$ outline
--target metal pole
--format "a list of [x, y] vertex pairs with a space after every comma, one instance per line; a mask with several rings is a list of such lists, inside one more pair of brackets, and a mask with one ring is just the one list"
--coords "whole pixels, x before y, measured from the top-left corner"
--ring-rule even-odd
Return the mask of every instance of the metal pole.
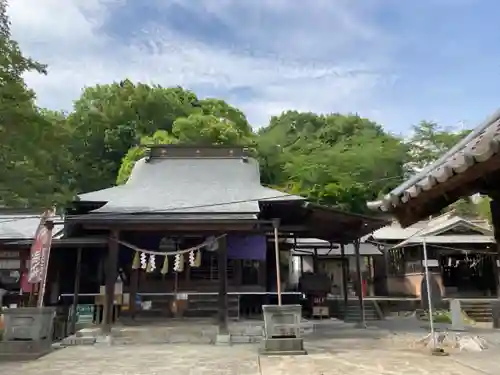
[[436, 344], [436, 340], [434, 328], [432, 302], [430, 285], [428, 265], [428, 261], [426, 243], [425, 236], [422, 239], [423, 248], [424, 264], [424, 274], [426, 282], [427, 294], [428, 306], [428, 310], [430, 326], [431, 336], [432, 336], [433, 350], [436, 350], [437, 345]]
[[277, 220], [273, 221], [274, 227], [274, 237], [275, 249], [276, 271], [277, 295], [278, 299], [278, 305], [280, 306], [282, 305], [281, 286], [280, 265], [279, 245], [278, 240], [278, 225], [279, 225]]

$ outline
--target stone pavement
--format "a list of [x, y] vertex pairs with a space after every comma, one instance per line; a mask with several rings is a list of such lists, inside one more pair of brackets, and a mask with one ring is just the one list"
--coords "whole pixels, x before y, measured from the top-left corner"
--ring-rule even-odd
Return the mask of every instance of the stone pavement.
[[306, 356], [286, 357], [258, 357], [256, 345], [244, 345], [228, 347], [182, 344], [111, 346], [76, 346], [58, 350], [51, 354], [36, 361], [25, 363], [0, 363], [0, 373], [18, 373], [24, 375], [95, 375], [99, 374], [116, 375], [167, 374], [178, 375], [276, 375], [289, 374], [326, 375], [390, 375], [394, 374], [409, 375], [479, 375], [483, 374], [498, 375], [500, 367], [488, 368], [486, 364], [496, 362], [494, 358], [499, 352], [473, 353], [447, 357], [433, 357], [426, 353], [407, 350], [390, 350], [368, 348], [362, 345], [358, 348], [331, 349], [325, 341], [319, 345], [309, 345], [310, 354]]
[[[235, 345], [228, 347], [209, 345], [202, 340], [204, 334], [190, 332], [185, 326], [179, 327], [189, 339], [165, 342], [164, 332], [155, 325], [142, 332], [134, 333], [132, 342], [122, 340], [122, 345], [73, 346], [58, 350], [36, 361], [24, 363], [0, 363], [0, 373], [10, 374], [16, 372], [23, 375], [94, 375], [100, 374], [115, 375], [167, 374], [176, 375], [276, 375], [301, 373], [305, 375], [397, 375], [500, 375], [500, 363], [497, 359], [500, 352], [500, 332], [489, 329], [475, 330], [474, 333], [484, 335], [489, 342], [495, 343], [489, 350], [477, 353], [455, 353], [447, 357], [434, 357], [421, 347], [409, 344], [425, 335], [427, 329], [412, 321], [384, 321], [365, 329], [356, 329], [354, 325], [341, 322], [327, 321], [318, 324], [313, 333], [307, 335], [305, 346], [310, 355], [293, 357], [281, 356], [267, 357], [258, 355], [258, 344]], [[154, 337], [145, 341], [145, 333]], [[159, 331], [155, 337], [154, 331]]]

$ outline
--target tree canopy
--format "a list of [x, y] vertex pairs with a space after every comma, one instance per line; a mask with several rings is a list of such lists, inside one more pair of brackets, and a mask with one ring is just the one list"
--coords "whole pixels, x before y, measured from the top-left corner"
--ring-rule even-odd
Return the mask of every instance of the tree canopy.
[[[304, 196], [313, 201], [356, 212], [366, 211], [365, 203], [386, 193], [405, 179], [408, 174], [430, 163], [465, 135], [465, 131], [456, 132], [440, 127], [437, 123], [423, 121], [414, 127], [411, 138], [405, 139], [388, 132], [379, 124], [356, 114], [317, 114], [290, 110], [271, 118], [269, 124], [254, 133], [243, 111], [218, 98], [200, 98], [193, 92], [180, 87], [167, 87], [133, 82], [129, 79], [85, 88], [68, 113], [36, 107], [34, 92], [27, 87], [23, 79], [24, 73], [31, 71], [46, 74], [45, 66], [23, 55], [17, 43], [11, 38], [5, 0], [0, 0], [0, 188], [0, 205], [46, 207], [54, 203], [64, 204], [78, 193], [96, 190], [126, 182], [135, 162], [144, 156], [145, 144], [215, 144], [244, 145], [252, 148], [260, 162], [262, 183], [284, 191]], [[484, 204], [479, 208], [466, 200], [456, 204], [456, 208], [484, 216]]]

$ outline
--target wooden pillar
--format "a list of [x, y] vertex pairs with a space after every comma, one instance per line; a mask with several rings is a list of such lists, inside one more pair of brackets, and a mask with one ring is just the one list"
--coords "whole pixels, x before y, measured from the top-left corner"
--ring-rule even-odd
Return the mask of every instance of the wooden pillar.
[[267, 260], [261, 260], [263, 261], [259, 261], [258, 274], [258, 284], [264, 289], [262, 290], [268, 291], [267, 288]]
[[119, 230], [111, 230], [108, 248], [108, 253], [106, 265], [105, 284], [105, 296], [103, 316], [101, 329], [103, 334], [110, 334], [112, 325], [114, 304], [115, 284], [117, 278], [118, 256], [119, 245], [116, 241], [119, 237]]
[[354, 241], [355, 257], [356, 264], [357, 284], [358, 284], [357, 291], [359, 304], [361, 321], [360, 322], [363, 327], [365, 326], [365, 311], [363, 293], [362, 282], [363, 282], [361, 270], [360, 242], [359, 239]]
[[234, 267], [234, 285], [239, 286], [243, 285], [242, 284], [243, 270], [243, 261], [239, 259], [233, 261]]
[[188, 260], [185, 265], [184, 274], [185, 272], [185, 289], [189, 291], [191, 279], [191, 266], [189, 260]]
[[219, 330], [219, 334], [224, 335], [228, 334], [228, 306], [227, 283], [227, 242], [226, 235], [218, 240], [219, 241], [219, 245], [217, 253], [218, 255], [218, 265], [219, 287], [219, 292], [218, 296], [219, 308], [218, 320]]
[[343, 293], [344, 305], [344, 319], [347, 312], [348, 304], [348, 259], [346, 259], [345, 254], [345, 245], [341, 244], [341, 256], [342, 278]]
[[132, 319], [135, 319], [136, 311], [136, 303], [139, 280], [139, 277], [140, 269], [136, 268], [131, 270], [130, 285], [130, 295], [129, 306], [130, 312]]
[[277, 291], [278, 305], [280, 306], [282, 305], [281, 284], [281, 275], [280, 271], [281, 265], [280, 266], [279, 239], [278, 233], [279, 227], [279, 219], [273, 219], [274, 235], [275, 258], [276, 266], [276, 283]]
[[366, 257], [367, 261], [369, 276], [369, 285], [367, 285], [367, 291], [369, 296], [373, 296], [375, 295], [374, 290], [374, 280], [375, 276], [374, 269], [374, 265], [373, 256], [368, 256]]
[[490, 207], [492, 222], [497, 249], [497, 254], [493, 258], [493, 270], [495, 279], [496, 287], [496, 291], [497, 297], [500, 297], [500, 279], [498, 263], [500, 258], [500, 193], [499, 196], [493, 197], [490, 203]]
[[71, 331], [72, 334], [76, 332], [77, 314], [77, 308], [79, 296], [80, 282], [81, 269], [82, 255], [82, 249], [80, 246], [77, 250], [76, 261], [75, 272], [74, 287], [74, 291], [72, 308], [72, 312]]
[[316, 274], [317, 274], [319, 270], [318, 269], [318, 253], [317, 248], [314, 248], [313, 251], [313, 273]]

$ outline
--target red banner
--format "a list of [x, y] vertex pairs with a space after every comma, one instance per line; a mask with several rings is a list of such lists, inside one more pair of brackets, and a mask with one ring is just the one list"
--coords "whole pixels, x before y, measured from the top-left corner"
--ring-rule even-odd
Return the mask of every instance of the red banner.
[[48, 264], [48, 257], [50, 253], [50, 249], [52, 240], [52, 229], [48, 229], [45, 225], [47, 214], [44, 214], [41, 219], [39, 226], [35, 234], [35, 237], [32, 244], [29, 268], [28, 283], [40, 283], [44, 281], [46, 269]]

